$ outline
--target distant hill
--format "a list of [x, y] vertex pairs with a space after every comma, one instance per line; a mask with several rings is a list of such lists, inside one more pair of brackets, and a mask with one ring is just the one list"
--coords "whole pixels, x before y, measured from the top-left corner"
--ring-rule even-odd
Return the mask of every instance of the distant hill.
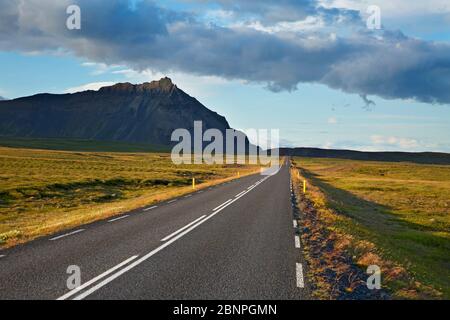
[[230, 127], [225, 118], [210, 110], [180, 89], [168, 78], [164, 78], [158, 81], [136, 85], [128, 83], [121, 83], [108, 87], [104, 87], [97, 91], [87, 91], [71, 94], [41, 94], [12, 100], [0, 101], [0, 136], [7, 137], [73, 139], [138, 143], [166, 146], [171, 145], [170, 139], [173, 131], [178, 128], [185, 128], [193, 133], [193, 125], [195, 120], [203, 120], [204, 129], [217, 128], [223, 132]]
[[7, 99], [1, 96], [0, 97], [0, 101], [5, 100]]
[[280, 155], [306, 157], [329, 158], [336, 158], [356, 160], [378, 161], [397, 162], [410, 162], [426, 164], [450, 164], [450, 154], [446, 153], [426, 152], [421, 153], [403, 152], [367, 152], [347, 150], [320, 149], [318, 148], [280, 148]]

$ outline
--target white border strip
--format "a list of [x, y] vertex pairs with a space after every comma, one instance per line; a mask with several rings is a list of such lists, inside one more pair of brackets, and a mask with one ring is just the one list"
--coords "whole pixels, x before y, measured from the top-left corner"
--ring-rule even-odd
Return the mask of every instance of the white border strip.
[[69, 236], [85, 231], [85, 229], [79, 229], [77, 230], [76, 230], [72, 232], [65, 234], [49, 239], [50, 241], [54, 241], [65, 237]]
[[125, 215], [123, 216], [109, 220], [108, 221], [109, 223], [124, 219], [129, 217], [131, 215]]
[[299, 288], [304, 288], [303, 268], [303, 267], [301, 263], [296, 263], [296, 268], [297, 286]]

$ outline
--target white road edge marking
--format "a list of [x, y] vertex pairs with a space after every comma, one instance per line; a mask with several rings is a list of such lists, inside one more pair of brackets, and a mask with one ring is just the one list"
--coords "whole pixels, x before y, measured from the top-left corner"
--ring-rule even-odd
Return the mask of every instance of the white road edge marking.
[[72, 232], [58, 236], [54, 237], [48, 240], [52, 241], [56, 240], [69, 236], [85, 231], [85, 229], [80, 229], [76, 230]]
[[233, 200], [231, 199], [230, 199], [225, 202], [221, 204], [215, 208], [214, 207], [213, 212], [217, 210], [223, 206], [227, 204]]
[[129, 217], [129, 215], [125, 215], [123, 216], [109, 220], [108, 221], [109, 223], [114, 222], [119, 220], [124, 219], [128, 217]]
[[147, 211], [152, 210], [158, 207], [159, 206], [154, 206], [144, 209], [143, 210], [143, 211]]
[[295, 236], [295, 247], [299, 249], [300, 247], [301, 249], [301, 245], [299, 236]]
[[293, 227], [295, 228], [299, 227], [298, 226], [297, 220], [293, 220]]
[[80, 286], [70, 291], [64, 295], [58, 298], [57, 300], [64, 300], [70, 297], [85, 288], [118, 269], [127, 264], [138, 257], [138, 255], [135, 255], [117, 265], [94, 278]]
[[206, 217], [206, 215], [204, 215], [202, 216], [183, 227], [172, 233], [161, 240], [161, 242], [164, 242], [181, 232], [188, 228], [199, 221]]
[[297, 287], [300, 288], [304, 288], [303, 268], [303, 267], [301, 263], [296, 263], [296, 269]]
[[[83, 293], [75, 297], [74, 300], [81, 300], [93, 293], [130, 270], [147, 260], [154, 255], [160, 251], [167, 247], [193, 230], [213, 217], [230, 205], [241, 198], [242, 196], [238, 197], [240, 198], [235, 198], [230, 202], [211, 214], [205, 218], [181, 233], [169, 240], [160, 246], [134, 262], [117, 272]], [[264, 178], [267, 179], [268, 177]]]
[[177, 201], [177, 199], [173, 199], [175, 200], [171, 200], [166, 203], [169, 204], [173, 203]]

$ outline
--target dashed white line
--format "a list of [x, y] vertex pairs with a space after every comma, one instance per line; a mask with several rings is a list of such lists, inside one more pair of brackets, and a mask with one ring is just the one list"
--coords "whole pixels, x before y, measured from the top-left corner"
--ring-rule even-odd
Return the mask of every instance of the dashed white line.
[[304, 282], [303, 271], [303, 267], [301, 263], [296, 263], [296, 269], [297, 287], [300, 288], [304, 288]]
[[0, 258], [2, 258], [6, 256], [7, 255], [0, 255]]
[[129, 215], [125, 215], [123, 216], [109, 220], [108, 221], [109, 223], [124, 219], [128, 217], [129, 217]]
[[56, 240], [69, 236], [79, 233], [83, 231], [85, 231], [85, 229], [78, 229], [80, 230], [76, 230], [72, 232], [65, 234], [55, 237], [54, 237], [48, 240], [52, 241]]
[[163, 242], [164, 242], [181, 232], [185, 230], [194, 224], [206, 217], [206, 215], [204, 215], [193, 221], [187, 225], [181, 228], [167, 236], [160, 241]]
[[205, 191], [199, 191], [196, 193], [203, 193]]
[[219, 210], [218, 209], [232, 201], [232, 199], [230, 199], [228, 200], [215, 208], [214, 207], [213, 211]]
[[295, 246], [296, 248], [300, 248], [301, 247], [300, 238], [299, 236], [295, 236]]
[[188, 195], [184, 196], [184, 198], [188, 198], [193, 196], [191, 195]]
[[68, 298], [87, 287], [92, 284], [111, 273], [122, 267], [138, 257], [138, 255], [135, 255], [124, 261], [112, 268], [108, 270], [96, 277], [87, 282], [80, 286], [70, 291], [64, 295], [58, 298], [57, 300], [64, 300]]
[[297, 220], [293, 220], [293, 227], [295, 228], [299, 227], [298, 226]]
[[152, 210], [158, 207], [159, 206], [154, 206], [150, 207], [143, 210], [146, 211]]
[[171, 200], [167, 202], [168, 204], [173, 203], [177, 201], [177, 199], [173, 199], [175, 200]]

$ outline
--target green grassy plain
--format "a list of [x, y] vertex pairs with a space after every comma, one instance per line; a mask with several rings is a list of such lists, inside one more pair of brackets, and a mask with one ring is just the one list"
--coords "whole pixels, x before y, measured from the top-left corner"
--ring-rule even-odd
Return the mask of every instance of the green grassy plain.
[[259, 171], [258, 166], [227, 165], [174, 165], [168, 153], [129, 153], [56, 151], [0, 147], [0, 247], [10, 246], [82, 224], [87, 223], [187, 193], [192, 191], [192, 178], [196, 179], [198, 189], [226, 180], [236, 178], [238, 173], [242, 176]]
[[[335, 214], [332, 227], [341, 234], [347, 234], [359, 240], [366, 240], [376, 245], [372, 251], [384, 259], [391, 260], [405, 268], [410, 276], [406, 281], [416, 283], [420, 295], [411, 297], [420, 297], [421, 286], [429, 286], [442, 293], [443, 297], [450, 298], [450, 166], [441, 165], [426, 165], [406, 163], [391, 163], [330, 159], [306, 158], [295, 158], [294, 163], [306, 179], [324, 195], [322, 200], [314, 188], [308, 192], [319, 207], [321, 202]], [[408, 293], [404, 290], [406, 284], [405, 280], [389, 282], [395, 297], [408, 297]]]
[[50, 150], [71, 151], [109, 152], [170, 152], [170, 148], [166, 146], [153, 145], [149, 144], [107, 141], [72, 139], [52, 138], [30, 138], [8, 137], [0, 136], [0, 146], [6, 147]]

